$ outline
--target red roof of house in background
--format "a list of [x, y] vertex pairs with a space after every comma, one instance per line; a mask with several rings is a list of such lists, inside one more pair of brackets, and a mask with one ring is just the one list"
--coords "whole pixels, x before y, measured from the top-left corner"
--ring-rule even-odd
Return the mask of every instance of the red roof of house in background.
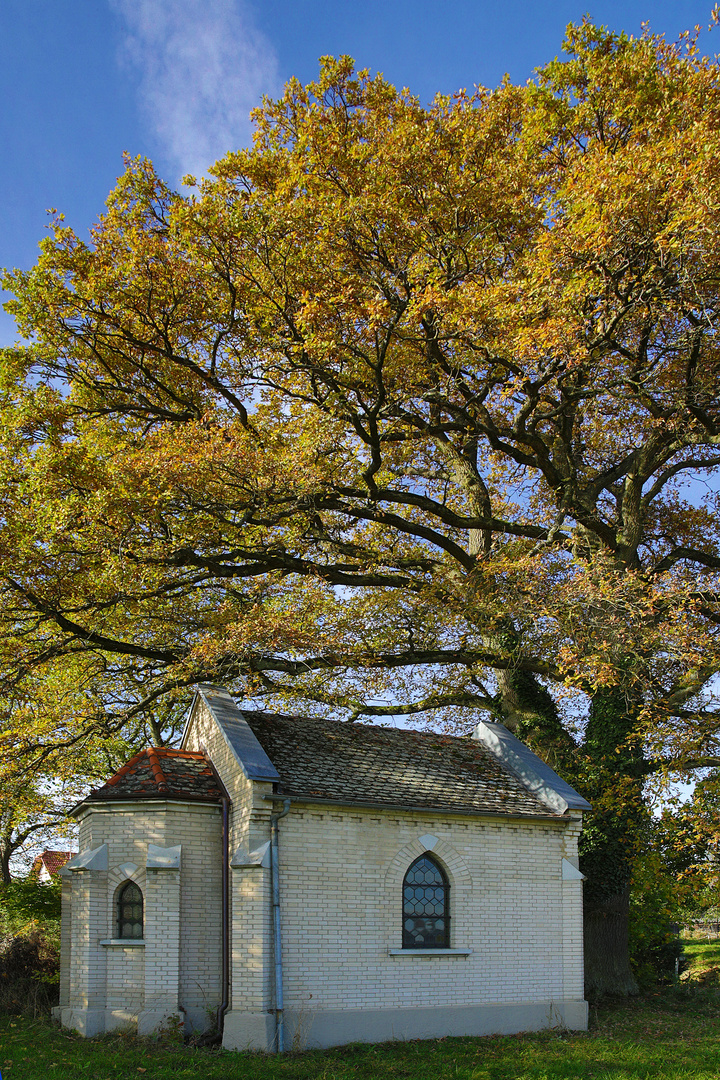
[[223, 793], [220, 789], [209, 761], [203, 753], [164, 748], [149, 748], [138, 754], [120, 768], [116, 774], [103, 786], [92, 791], [84, 802], [115, 801], [154, 799], [177, 799], [217, 803], [221, 802]]
[[76, 852], [72, 851], [67, 851], [45, 850], [42, 854], [37, 856], [34, 861], [31, 871], [31, 875], [39, 875], [42, 865], [51, 876], [57, 875], [62, 868]]

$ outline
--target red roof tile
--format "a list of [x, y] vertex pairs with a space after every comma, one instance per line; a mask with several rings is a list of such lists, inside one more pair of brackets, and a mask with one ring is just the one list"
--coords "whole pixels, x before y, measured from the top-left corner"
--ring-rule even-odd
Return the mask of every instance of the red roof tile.
[[49, 874], [53, 876], [57, 874], [76, 852], [72, 851], [65, 851], [45, 850], [42, 854], [37, 856], [33, 863], [31, 874], [38, 876], [43, 865]]
[[177, 799], [216, 803], [221, 801], [222, 793], [208, 759], [203, 753], [163, 748], [149, 748], [139, 753], [119, 769], [107, 783], [91, 792], [85, 802], [138, 800], [143, 799]]

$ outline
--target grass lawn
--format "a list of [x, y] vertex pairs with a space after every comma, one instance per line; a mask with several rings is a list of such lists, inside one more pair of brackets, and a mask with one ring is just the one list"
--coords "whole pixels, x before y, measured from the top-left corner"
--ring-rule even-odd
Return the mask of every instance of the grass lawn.
[[[510, 1037], [457, 1038], [376, 1045], [356, 1044], [332, 1050], [277, 1057], [181, 1048], [115, 1035], [87, 1041], [44, 1022], [0, 1016], [0, 1070], [3, 1080], [113, 1080], [126, 1077], [138, 1080], [178, 1080], [195, 1077], [205, 1080], [384, 1080], [447, 1080], [461, 1078], [468, 1080], [613, 1080], [720, 1080], [720, 991], [681, 986], [591, 1010], [591, 1032], [570, 1035], [559, 1031]], [[720, 961], [720, 942], [686, 942], [686, 953], [701, 966]]]
[[702, 968], [712, 965], [720, 967], [720, 939], [708, 940], [702, 937], [683, 941], [683, 950], [690, 963], [690, 968]]

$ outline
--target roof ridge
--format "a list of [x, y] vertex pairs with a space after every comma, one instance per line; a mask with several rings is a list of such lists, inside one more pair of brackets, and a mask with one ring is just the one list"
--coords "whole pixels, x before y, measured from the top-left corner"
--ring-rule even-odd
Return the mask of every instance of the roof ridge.
[[287, 720], [294, 723], [298, 721], [303, 722], [327, 724], [350, 730], [362, 730], [371, 729], [377, 731], [386, 731], [419, 736], [431, 736], [465, 741], [470, 739], [474, 728], [461, 734], [425, 729], [406, 728], [394, 725], [371, 722], [344, 720], [326, 716], [294, 716], [288, 713], [270, 712], [263, 710], [244, 709], [238, 706], [238, 710], [245, 716], [252, 718]]
[[[101, 786], [113, 786], [119, 782], [121, 778], [129, 772], [134, 764], [142, 757], [146, 754], [146, 750], [142, 750], [135, 755], [117, 770], [113, 776]], [[99, 790], [93, 787], [92, 791]]]
[[193, 751], [180, 748], [170, 747], [157, 747], [152, 748], [157, 755], [180, 755], [188, 757], [200, 758], [205, 756], [202, 751]]
[[158, 751], [165, 748], [148, 747], [147, 752], [148, 758], [150, 763], [154, 778], [157, 784], [158, 790], [165, 793], [169, 791], [167, 779], [161, 767]]

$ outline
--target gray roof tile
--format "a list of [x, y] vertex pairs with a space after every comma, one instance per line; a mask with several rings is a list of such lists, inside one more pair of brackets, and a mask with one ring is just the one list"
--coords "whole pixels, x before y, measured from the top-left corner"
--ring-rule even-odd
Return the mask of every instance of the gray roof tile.
[[535, 797], [512, 771], [503, 765], [475, 739], [344, 722], [247, 712], [242, 715], [281, 776], [276, 786], [276, 793], [309, 800], [315, 798], [340, 802], [491, 813], [516, 816], [549, 816], [548, 806]]

